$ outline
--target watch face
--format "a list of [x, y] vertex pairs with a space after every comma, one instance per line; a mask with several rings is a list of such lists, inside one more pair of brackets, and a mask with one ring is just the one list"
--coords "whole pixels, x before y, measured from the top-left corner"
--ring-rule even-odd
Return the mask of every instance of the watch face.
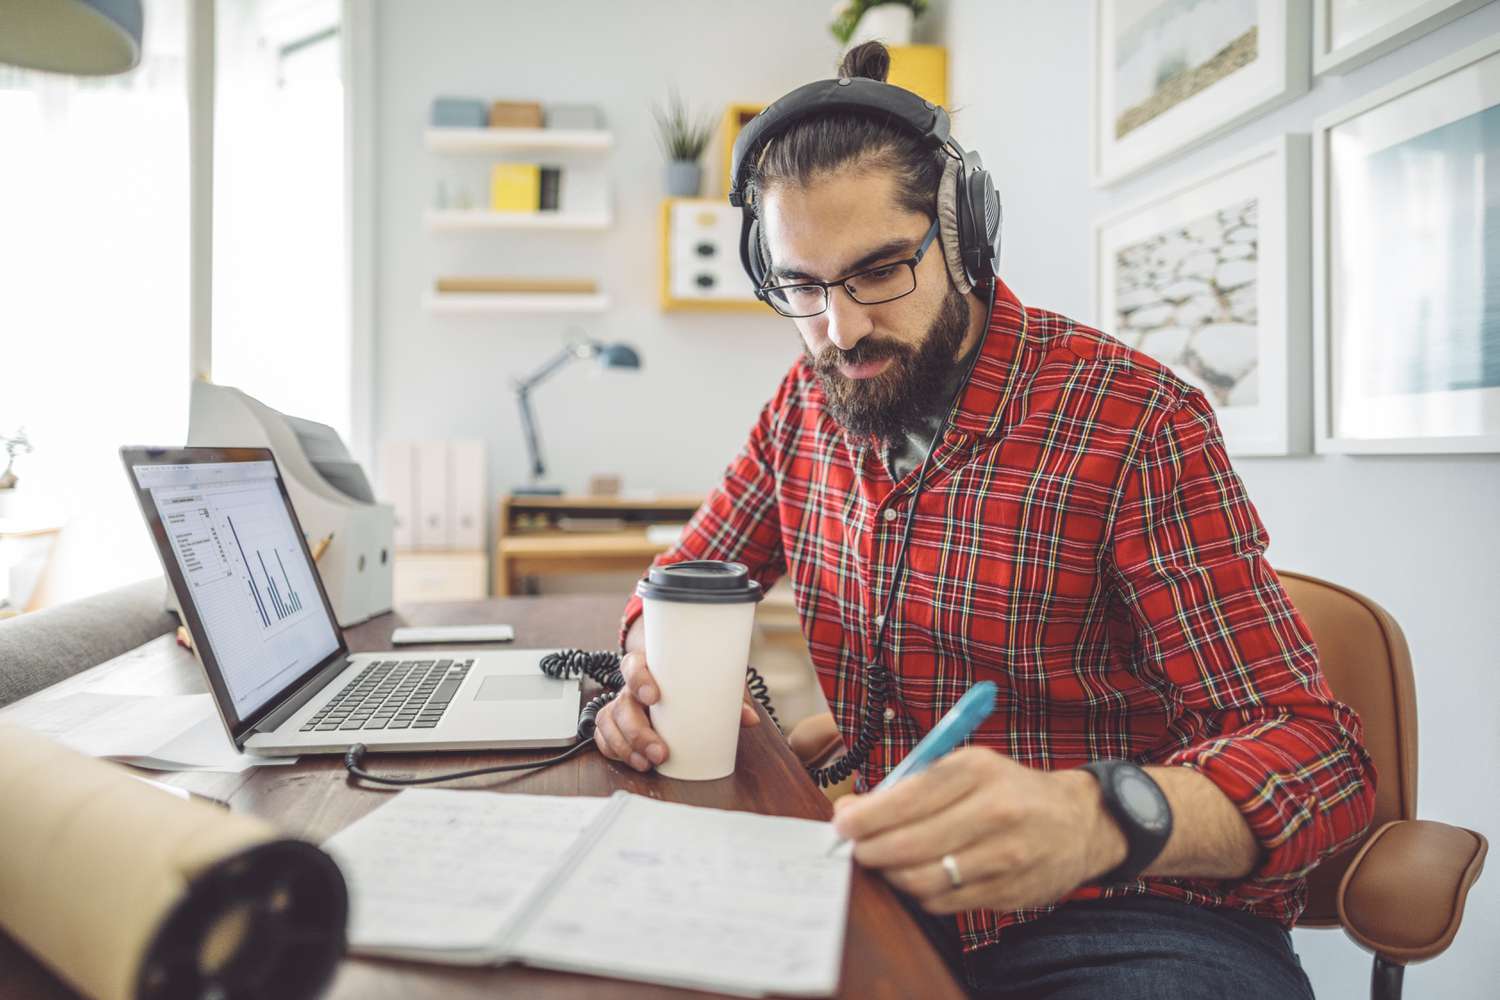
[[1164, 828], [1169, 814], [1158, 787], [1143, 773], [1133, 770], [1122, 770], [1117, 774], [1115, 786], [1118, 797], [1123, 806], [1140, 825], [1154, 831]]

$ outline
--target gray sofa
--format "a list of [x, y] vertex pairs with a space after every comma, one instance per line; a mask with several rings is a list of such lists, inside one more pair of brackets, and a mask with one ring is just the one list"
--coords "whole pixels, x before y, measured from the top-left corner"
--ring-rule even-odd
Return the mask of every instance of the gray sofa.
[[0, 621], [0, 707], [123, 653], [176, 628], [177, 618], [164, 610], [165, 579], [158, 577], [36, 612]]

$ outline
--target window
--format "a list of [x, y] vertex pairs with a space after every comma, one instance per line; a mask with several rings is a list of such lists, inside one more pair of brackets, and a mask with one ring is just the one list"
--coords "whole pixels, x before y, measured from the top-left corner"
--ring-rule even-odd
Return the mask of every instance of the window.
[[125, 443], [181, 443], [186, 433], [188, 393], [188, 157], [185, 8], [183, 0], [146, 0], [142, 63], [127, 75], [98, 79], [78, 79], [0, 66], [0, 131], [6, 149], [0, 157], [0, 428], [25, 427], [36, 451], [17, 460], [20, 482], [12, 505], [33, 516], [57, 516], [66, 523], [41, 586], [44, 604], [67, 600], [161, 572], [116, 452]]

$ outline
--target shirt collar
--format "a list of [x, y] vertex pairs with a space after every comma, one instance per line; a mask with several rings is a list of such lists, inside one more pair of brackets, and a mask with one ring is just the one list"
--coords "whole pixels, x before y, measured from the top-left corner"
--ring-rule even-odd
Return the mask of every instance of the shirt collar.
[[1003, 432], [1003, 418], [1008, 403], [1021, 379], [1021, 356], [1027, 333], [1027, 317], [1025, 308], [1003, 282], [996, 278], [996, 298], [984, 338], [977, 349], [981, 352], [968, 383], [961, 396], [952, 423], [954, 429], [986, 437], [997, 437]]

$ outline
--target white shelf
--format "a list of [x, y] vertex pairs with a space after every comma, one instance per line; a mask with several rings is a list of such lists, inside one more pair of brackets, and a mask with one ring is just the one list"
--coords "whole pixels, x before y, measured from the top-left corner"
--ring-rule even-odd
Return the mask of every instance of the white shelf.
[[429, 128], [424, 132], [427, 149], [442, 153], [477, 153], [498, 151], [531, 150], [566, 152], [570, 151], [583, 152], [604, 151], [612, 148], [613, 136], [611, 132], [600, 130], [533, 129], [528, 128]]
[[428, 231], [518, 230], [596, 231], [608, 229], [612, 222], [610, 214], [606, 212], [496, 212], [485, 210], [429, 210], [424, 214]]
[[534, 293], [429, 293], [425, 299], [425, 307], [432, 313], [450, 315], [486, 315], [508, 313], [537, 313], [550, 312], [573, 313], [592, 313], [605, 311], [609, 305], [609, 297], [603, 294]]

